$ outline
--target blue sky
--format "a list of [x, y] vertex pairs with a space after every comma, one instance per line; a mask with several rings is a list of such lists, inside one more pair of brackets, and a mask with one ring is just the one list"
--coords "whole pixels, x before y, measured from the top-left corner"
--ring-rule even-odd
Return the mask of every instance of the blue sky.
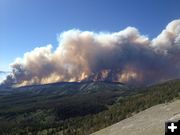
[[50, 43], [55, 49], [58, 44], [57, 39], [57, 35], [64, 31], [75, 28], [82, 30], [95, 31], [97, 32], [102, 31], [106, 31], [110, 32], [119, 31], [129, 26], [133, 26], [139, 29], [140, 33], [147, 35], [151, 38], [156, 37], [167, 24], [172, 20], [180, 18], [180, 0], [0, 0], [0, 70], [9, 70], [9, 64], [14, 61], [15, 57], [22, 57], [24, 53], [31, 50], [36, 47], [44, 46]]

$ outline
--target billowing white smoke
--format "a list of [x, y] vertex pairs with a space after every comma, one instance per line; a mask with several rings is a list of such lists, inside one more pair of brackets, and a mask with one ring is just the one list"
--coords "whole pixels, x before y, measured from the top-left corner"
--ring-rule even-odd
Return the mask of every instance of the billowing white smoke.
[[[153, 83], [159, 81], [180, 77], [180, 20], [175, 20], [170, 23], [167, 26], [157, 38], [150, 40], [145, 36], [140, 34], [137, 29], [133, 27], [129, 27], [119, 32], [113, 33], [97, 33], [86, 31], [82, 31], [74, 29], [62, 33], [59, 37], [59, 46], [52, 52], [52, 45], [48, 45], [44, 47], [36, 48], [33, 50], [24, 54], [23, 58], [18, 58], [11, 64], [12, 68], [12, 74], [8, 76], [4, 82], [5, 84], [17, 83], [20, 85], [41, 84], [62, 81], [77, 81], [88, 80], [89, 77], [93, 80], [105, 80], [117, 81], [129, 83], [146, 84]], [[101, 75], [99, 78], [95, 74]]]

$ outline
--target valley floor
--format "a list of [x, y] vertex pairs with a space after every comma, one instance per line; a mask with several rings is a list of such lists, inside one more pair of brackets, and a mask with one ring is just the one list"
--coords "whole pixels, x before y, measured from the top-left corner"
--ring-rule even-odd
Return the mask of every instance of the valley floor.
[[162, 104], [154, 106], [139, 113], [131, 117], [121, 121], [118, 123], [101, 130], [92, 134], [93, 135], [163, 135], [165, 131], [165, 121], [169, 120], [173, 120], [180, 119], [180, 100], [177, 100], [167, 104]]

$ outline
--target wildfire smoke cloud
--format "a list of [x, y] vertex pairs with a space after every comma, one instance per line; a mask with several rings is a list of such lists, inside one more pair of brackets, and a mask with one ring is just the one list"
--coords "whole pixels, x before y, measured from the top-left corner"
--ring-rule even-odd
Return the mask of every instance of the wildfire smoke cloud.
[[25, 53], [22, 58], [18, 58], [11, 64], [12, 70], [12, 74], [8, 75], [6, 79], [3, 83], [7, 84], [16, 83], [20, 85], [41, 84], [63, 81], [71, 82], [71, 81], [94, 80], [102, 80], [119, 81], [134, 84], [147, 84], [180, 77], [180, 20], [174, 20], [168, 24], [166, 28], [155, 38], [152, 40], [145, 36], [140, 34], [136, 28], [132, 27], [128, 27], [121, 31], [113, 33], [98, 33], [87, 31], [82, 31], [75, 29], [63, 32], [59, 37], [59, 45], [53, 52], [52, 45], [48, 45], [44, 47], [39, 47], [29, 52]]

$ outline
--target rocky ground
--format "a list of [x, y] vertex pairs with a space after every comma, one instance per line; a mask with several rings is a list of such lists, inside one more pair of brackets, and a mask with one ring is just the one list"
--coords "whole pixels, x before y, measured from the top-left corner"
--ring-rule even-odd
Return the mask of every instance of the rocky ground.
[[165, 121], [170, 120], [175, 120], [180, 119], [180, 100], [177, 100], [170, 103], [162, 104], [154, 106], [139, 113], [131, 117], [121, 121], [111, 126], [94, 133], [91, 135], [164, 135], [165, 130]]

